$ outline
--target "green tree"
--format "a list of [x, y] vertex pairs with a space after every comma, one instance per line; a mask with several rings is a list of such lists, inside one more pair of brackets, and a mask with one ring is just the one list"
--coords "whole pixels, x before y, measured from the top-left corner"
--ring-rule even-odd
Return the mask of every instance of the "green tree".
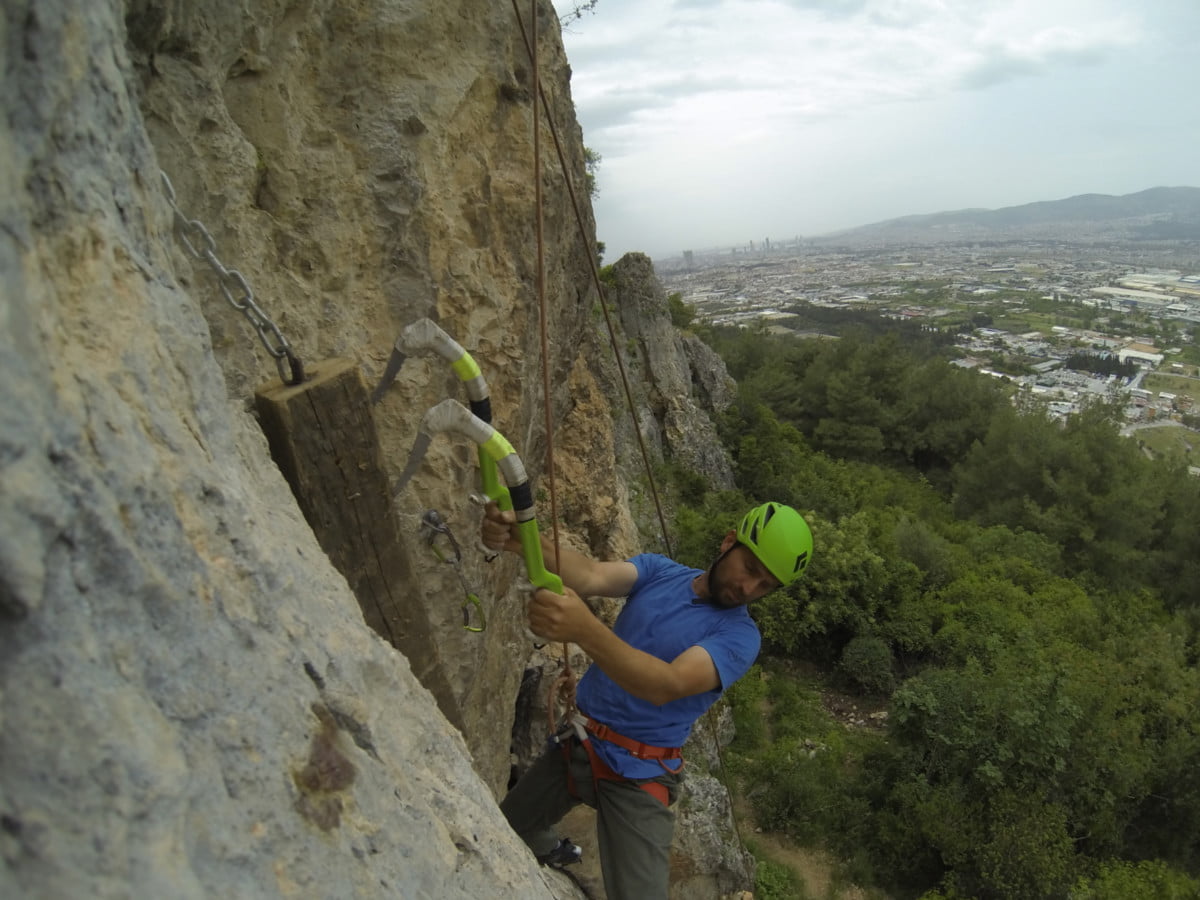
[[[584, 146], [585, 184], [589, 198], [594, 200], [599, 191], [597, 175], [602, 158], [599, 152], [589, 147]], [[584, 4], [589, 8], [594, 6], [595, 0], [588, 4]]]
[[696, 315], [696, 310], [694, 305], [684, 302], [682, 294], [678, 292], [673, 292], [667, 296], [669, 312], [672, 324], [677, 328], [682, 330], [688, 328], [694, 320]]
[[1134, 444], [1118, 436], [1115, 418], [1118, 412], [1111, 405], [1098, 403], [1060, 425], [1037, 412], [998, 411], [984, 440], [976, 444], [954, 474], [955, 510], [980, 522], [1036, 531], [1063, 548], [1063, 559], [1074, 573], [1091, 571], [1107, 585], [1130, 588], [1152, 576], [1148, 563], [1161, 536], [1164, 484], [1154, 467], [1138, 451]]
[[1172, 868], [1159, 860], [1133, 862], [1122, 860], [1114, 860], [1102, 864], [1094, 877], [1081, 879], [1071, 892], [1072, 900], [1190, 900], [1200, 895], [1200, 881]]

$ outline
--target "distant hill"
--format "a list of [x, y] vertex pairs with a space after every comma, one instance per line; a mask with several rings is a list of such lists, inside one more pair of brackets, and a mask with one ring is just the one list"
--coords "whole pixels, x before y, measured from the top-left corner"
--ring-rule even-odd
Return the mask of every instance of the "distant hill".
[[1031, 239], [1092, 242], [1195, 241], [1200, 240], [1200, 187], [1156, 187], [1128, 195], [1083, 194], [1059, 200], [1038, 202], [997, 209], [968, 209], [896, 218], [815, 238], [815, 242], [860, 244], [901, 242], [926, 243], [980, 240], [1008, 240]]

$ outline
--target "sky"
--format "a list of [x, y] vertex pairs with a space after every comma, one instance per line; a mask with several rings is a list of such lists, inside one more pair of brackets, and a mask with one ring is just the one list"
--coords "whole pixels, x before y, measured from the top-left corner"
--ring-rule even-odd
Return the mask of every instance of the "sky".
[[[992, 209], [1089, 193], [1122, 195], [1157, 186], [1200, 186], [1200, 0], [598, 0], [594, 11], [565, 26], [563, 38], [572, 72], [571, 89], [586, 146], [599, 153], [598, 194], [593, 203], [606, 263], [634, 250], [660, 259], [700, 250], [812, 236], [907, 215], [971, 208]], [[553, 0], [561, 18], [578, 5], [578, 0]]]

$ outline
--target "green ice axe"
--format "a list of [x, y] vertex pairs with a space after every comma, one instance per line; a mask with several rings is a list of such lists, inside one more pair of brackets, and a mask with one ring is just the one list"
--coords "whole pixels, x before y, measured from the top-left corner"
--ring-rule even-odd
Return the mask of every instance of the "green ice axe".
[[[371, 398], [373, 404], [378, 403], [394, 381], [407, 356], [422, 353], [434, 353], [449, 362], [453, 371], [466, 388], [470, 405], [470, 413], [486, 424], [490, 425], [492, 412], [488, 387], [477, 363], [463, 348], [440, 327], [429, 318], [422, 318], [412, 323], [403, 330], [395, 343], [385, 371]], [[508, 489], [498, 480], [496, 461], [480, 446], [478, 453], [482, 491], [503, 510], [513, 510], [513, 503]]]
[[507, 508], [515, 512], [522, 555], [530, 581], [537, 587], [561, 594], [563, 589], [561, 578], [545, 568], [535, 513], [532, 492], [524, 465], [511, 444], [495, 429], [456, 400], [447, 399], [430, 408], [423, 417], [406, 466], [393, 489], [393, 494], [398, 494], [417, 471], [435, 433], [456, 432], [475, 442], [479, 448], [480, 460], [487, 458], [495, 475], [496, 470], [503, 474], [507, 488], [504, 493], [511, 503]]

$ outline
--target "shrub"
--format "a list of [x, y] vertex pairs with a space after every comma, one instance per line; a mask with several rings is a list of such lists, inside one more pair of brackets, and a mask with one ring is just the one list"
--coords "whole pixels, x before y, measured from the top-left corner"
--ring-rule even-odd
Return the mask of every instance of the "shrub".
[[1135, 863], [1117, 860], [1101, 865], [1099, 873], [1094, 879], [1083, 879], [1076, 886], [1071, 896], [1077, 900], [1185, 900], [1200, 896], [1200, 882], [1158, 860]]
[[808, 894], [798, 876], [786, 865], [770, 860], [760, 859], [757, 864], [754, 895], [757, 900], [807, 900]]
[[839, 671], [856, 687], [869, 694], [890, 695], [895, 687], [892, 651], [887, 642], [875, 636], [863, 635], [852, 639], [843, 650], [838, 667]]

